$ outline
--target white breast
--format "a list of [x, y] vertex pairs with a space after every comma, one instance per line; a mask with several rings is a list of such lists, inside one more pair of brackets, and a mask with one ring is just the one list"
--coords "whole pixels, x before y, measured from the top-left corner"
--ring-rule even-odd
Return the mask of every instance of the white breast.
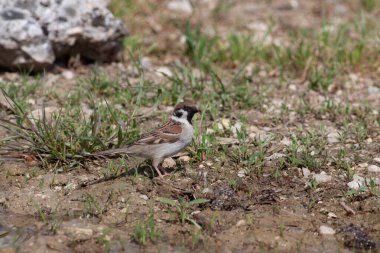
[[162, 157], [169, 157], [174, 155], [178, 153], [191, 143], [194, 135], [194, 130], [192, 125], [186, 120], [178, 119], [180, 120], [175, 119], [179, 122], [181, 122], [182, 128], [181, 136], [179, 141], [173, 143], [167, 144], [159, 144], [160, 146], [158, 149], [157, 156]]

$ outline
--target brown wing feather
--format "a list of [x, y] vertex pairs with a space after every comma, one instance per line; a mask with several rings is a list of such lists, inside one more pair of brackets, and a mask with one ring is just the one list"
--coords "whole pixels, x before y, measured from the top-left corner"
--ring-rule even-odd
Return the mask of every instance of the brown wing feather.
[[140, 139], [133, 144], [137, 144], [144, 145], [149, 144], [171, 143], [178, 141], [179, 138], [182, 131], [181, 123], [177, 122], [170, 121], [154, 131], [149, 134], [145, 135]]

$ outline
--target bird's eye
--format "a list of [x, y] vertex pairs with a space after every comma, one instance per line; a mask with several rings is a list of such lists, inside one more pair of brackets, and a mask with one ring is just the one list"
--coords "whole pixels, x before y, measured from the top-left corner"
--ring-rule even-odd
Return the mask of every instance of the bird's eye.
[[182, 117], [183, 113], [179, 111], [178, 110], [175, 114], [177, 118], [178, 116], [178, 118]]

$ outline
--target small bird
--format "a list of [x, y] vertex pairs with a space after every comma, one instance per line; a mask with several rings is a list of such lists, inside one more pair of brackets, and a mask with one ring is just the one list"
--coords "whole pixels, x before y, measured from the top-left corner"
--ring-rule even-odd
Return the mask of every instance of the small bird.
[[174, 155], [182, 150], [191, 143], [194, 135], [194, 129], [192, 125], [192, 119], [194, 115], [200, 111], [195, 102], [188, 100], [186, 100], [176, 105], [167, 123], [148, 134], [144, 135], [138, 140], [127, 146], [120, 148], [98, 152], [92, 155], [99, 156], [130, 155], [133, 156], [141, 157], [152, 160], [152, 164], [159, 176], [159, 178], [163, 178], [163, 175], [159, 169], [160, 163], [166, 158]]

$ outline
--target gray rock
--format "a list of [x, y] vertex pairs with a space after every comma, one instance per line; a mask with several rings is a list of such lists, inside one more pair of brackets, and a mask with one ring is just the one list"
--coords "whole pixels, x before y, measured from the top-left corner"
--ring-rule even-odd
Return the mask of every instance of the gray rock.
[[56, 59], [78, 54], [87, 59], [102, 62], [120, 60], [122, 56], [122, 38], [129, 34], [121, 20], [116, 19], [109, 10], [105, 8], [106, 0], [42, 0], [38, 1], [18, 0], [0, 0], [0, 66], [12, 69], [32, 69], [39, 70], [52, 65]]

